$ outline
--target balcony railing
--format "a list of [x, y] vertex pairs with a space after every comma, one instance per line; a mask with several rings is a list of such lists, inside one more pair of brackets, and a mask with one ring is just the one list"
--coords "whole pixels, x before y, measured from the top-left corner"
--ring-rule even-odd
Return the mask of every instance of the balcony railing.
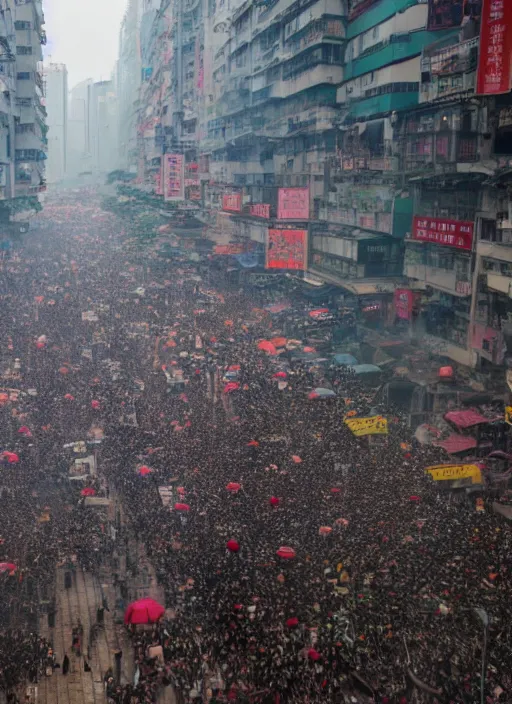
[[415, 135], [406, 137], [405, 154], [402, 160], [404, 171], [409, 173], [418, 171], [435, 170], [444, 171], [446, 165], [452, 165], [458, 163], [469, 163], [477, 161], [479, 157], [478, 132], [440, 132], [435, 134]]

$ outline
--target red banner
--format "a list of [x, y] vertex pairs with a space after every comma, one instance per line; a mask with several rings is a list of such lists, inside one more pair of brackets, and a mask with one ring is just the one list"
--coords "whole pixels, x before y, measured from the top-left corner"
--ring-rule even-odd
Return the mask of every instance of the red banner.
[[254, 204], [250, 205], [249, 214], [254, 217], [259, 217], [267, 219], [270, 217], [270, 204], [265, 204]]
[[418, 216], [414, 216], [413, 225], [412, 239], [419, 241], [433, 242], [442, 245], [470, 251], [472, 248], [474, 228], [474, 223], [470, 221], [462, 221]]
[[414, 292], [407, 289], [397, 289], [394, 293], [394, 299], [395, 311], [398, 318], [405, 320], [410, 320], [412, 316], [412, 312], [414, 303]]
[[309, 219], [309, 187], [303, 188], [279, 188], [278, 193], [278, 219], [283, 220], [292, 219], [305, 220]]
[[480, 47], [476, 93], [480, 95], [495, 95], [509, 92], [512, 87], [512, 3], [508, 0], [484, 0], [481, 23], [480, 38]]
[[164, 199], [167, 201], [173, 201], [184, 200], [185, 196], [184, 189], [184, 156], [181, 154], [164, 154]]
[[229, 194], [223, 196], [223, 203], [222, 207], [224, 211], [237, 212], [241, 212], [242, 206], [242, 198], [241, 194]]
[[278, 268], [281, 269], [306, 270], [307, 266], [307, 230], [298, 230], [268, 229], [268, 236], [266, 258], [266, 269]]

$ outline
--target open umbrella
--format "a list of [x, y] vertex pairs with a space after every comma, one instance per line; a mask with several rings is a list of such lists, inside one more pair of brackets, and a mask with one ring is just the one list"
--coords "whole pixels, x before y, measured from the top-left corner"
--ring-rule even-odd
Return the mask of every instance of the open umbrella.
[[174, 509], [177, 511], [187, 512], [190, 511], [190, 506], [187, 504], [178, 502], [174, 504]]
[[326, 388], [318, 387], [308, 394], [308, 399], [329, 398], [335, 397], [336, 395], [334, 391]]
[[2, 457], [8, 461], [8, 463], [18, 463], [19, 461], [19, 456], [15, 453], [7, 451], [2, 452]]
[[237, 482], [230, 482], [226, 485], [226, 489], [231, 492], [236, 493], [241, 489], [241, 484]]
[[235, 552], [235, 553], [239, 551], [240, 547], [239, 543], [235, 540], [231, 539], [227, 541], [227, 546], [226, 544], [227, 549], [231, 552]]
[[276, 347], [272, 344], [272, 342], [266, 340], [262, 340], [264, 341], [259, 342], [257, 346], [259, 350], [263, 351], [270, 355], [276, 355], [277, 353]]
[[82, 488], [81, 492], [81, 496], [87, 497], [91, 497], [96, 495], [96, 491], [91, 487], [87, 487], [83, 489]]
[[66, 395], [65, 393], [64, 399], [69, 400], [74, 400], [74, 396], [70, 395], [72, 394], [67, 393]]
[[286, 546], [281, 546], [276, 552], [277, 555], [283, 559], [293, 559], [296, 557], [296, 553], [294, 549], [290, 547]]
[[99, 409], [100, 407], [100, 402], [97, 400], [92, 400], [91, 403], [91, 407], [94, 409]]
[[153, 471], [154, 470], [145, 465], [143, 465], [138, 471], [139, 475], [142, 476], [146, 476], [152, 473]]
[[287, 341], [288, 340], [284, 337], [273, 337], [271, 341], [275, 348], [282, 348], [286, 347]]
[[124, 624], [145, 624], [158, 622], [165, 612], [164, 607], [156, 601], [150, 598], [145, 598], [134, 602], [129, 605], [125, 613], [124, 620]]
[[332, 360], [333, 363], [339, 366], [344, 366], [342, 365], [351, 366], [358, 365], [358, 361], [353, 355], [346, 353], [338, 353], [333, 355]]
[[14, 572], [17, 568], [17, 567], [14, 563], [2, 562], [0, 564], [0, 573], [9, 572]]
[[226, 394], [232, 393], [234, 391], [240, 389], [240, 384], [237, 382], [229, 382], [224, 386], [223, 393]]

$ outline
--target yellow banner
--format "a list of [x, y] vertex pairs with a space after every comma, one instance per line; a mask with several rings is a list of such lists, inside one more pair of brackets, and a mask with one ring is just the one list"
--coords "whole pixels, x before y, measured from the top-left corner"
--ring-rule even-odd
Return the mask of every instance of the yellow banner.
[[372, 416], [374, 417], [358, 418], [346, 418], [345, 423], [356, 437], [379, 434], [388, 434], [388, 428], [387, 419], [381, 416]]
[[425, 472], [431, 474], [433, 481], [454, 480], [467, 478], [471, 478], [473, 484], [482, 483], [481, 469], [476, 465], [472, 464], [460, 464], [458, 465], [439, 465], [428, 467], [426, 468]]
[[505, 422], [511, 425], [512, 425], [512, 406], [506, 406], [505, 409]]

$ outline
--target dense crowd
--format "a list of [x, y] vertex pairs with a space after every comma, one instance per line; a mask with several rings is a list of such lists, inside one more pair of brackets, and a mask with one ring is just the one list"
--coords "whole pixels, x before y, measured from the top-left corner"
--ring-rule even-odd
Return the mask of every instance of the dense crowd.
[[[1, 559], [20, 563], [17, 570], [0, 575], [5, 620], [11, 592], [25, 611], [30, 611], [30, 594], [51, 588], [52, 565], [74, 553], [86, 568], [93, 568], [105, 544], [100, 529], [76, 500], [77, 490], [66, 479], [70, 454], [63, 446], [87, 435], [96, 423], [105, 430], [100, 452], [101, 473], [121, 497], [136, 533], [144, 542], [173, 613], [148, 634], [134, 636], [138, 682], [122, 692], [111, 686], [112, 701], [151, 701], [158, 683], [171, 683], [184, 700], [202, 696], [205, 686], [213, 700], [251, 696], [270, 701], [412, 702], [414, 679], [438, 692], [436, 701], [473, 703], [479, 699], [483, 635], [482, 610], [492, 618], [488, 634], [485, 694], [488, 702], [512, 701], [510, 619], [511, 587], [510, 527], [488, 509], [476, 512], [473, 501], [455, 502], [424, 474], [424, 467], [449, 460], [442, 450], [417, 443], [396, 409], [386, 409], [390, 435], [371, 441], [355, 438], [343, 421], [347, 413], [360, 417], [372, 413], [374, 391], [342, 366], [321, 371], [309, 362], [288, 364], [259, 350], [256, 342], [280, 334], [276, 322], [241, 291], [228, 287], [223, 275], [210, 270], [207, 283], [199, 281], [200, 265], [175, 257], [162, 267], [156, 244], [139, 251], [126, 243], [115, 220], [89, 202], [48, 206], [42, 220], [42, 231], [3, 264], [1, 316], [4, 366], [20, 357], [24, 397], [4, 404], [3, 448], [19, 455], [19, 463], [3, 463], [4, 511], [0, 512]], [[226, 394], [222, 373], [235, 365], [238, 388]], [[333, 398], [308, 399], [313, 387], [327, 385], [337, 392]], [[166, 379], [179, 367], [188, 383], [181, 390]], [[147, 656], [147, 646], [161, 644], [164, 662]], [[157, 487], [172, 487], [170, 505], [164, 505]], [[295, 302], [289, 315], [301, 317], [303, 304]], [[83, 320], [83, 312], [94, 310], [98, 320]], [[28, 425], [31, 437], [18, 433], [21, 425]], [[41, 519], [48, 507], [52, 521]], [[152, 470], [140, 476], [142, 465]]]

